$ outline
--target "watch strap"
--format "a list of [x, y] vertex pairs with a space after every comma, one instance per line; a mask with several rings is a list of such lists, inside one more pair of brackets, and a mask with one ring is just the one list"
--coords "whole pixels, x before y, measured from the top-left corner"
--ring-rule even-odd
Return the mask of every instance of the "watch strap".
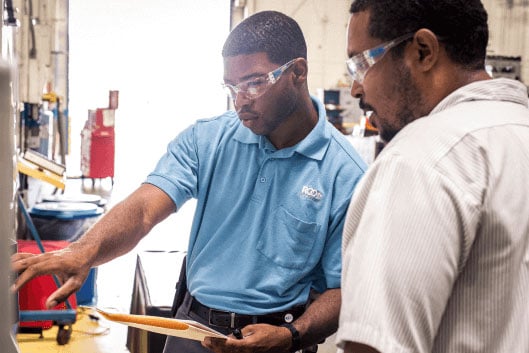
[[301, 340], [300, 335], [296, 328], [290, 323], [285, 323], [280, 326], [285, 327], [291, 332], [292, 338], [290, 352], [295, 352], [299, 351], [302, 347], [301, 346]]

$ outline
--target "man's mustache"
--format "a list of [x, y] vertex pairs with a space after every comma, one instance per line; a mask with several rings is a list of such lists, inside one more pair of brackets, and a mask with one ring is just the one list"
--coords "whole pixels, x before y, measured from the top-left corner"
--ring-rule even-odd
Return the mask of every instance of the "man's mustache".
[[359, 104], [360, 110], [361, 108], [364, 112], [367, 111], [372, 111], [374, 110], [373, 107], [368, 104], [367, 104], [361, 99], [359, 100]]

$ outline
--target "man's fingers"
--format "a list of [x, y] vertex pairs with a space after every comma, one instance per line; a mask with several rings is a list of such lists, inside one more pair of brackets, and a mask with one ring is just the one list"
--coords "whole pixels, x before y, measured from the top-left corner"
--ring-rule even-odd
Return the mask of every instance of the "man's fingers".
[[48, 309], [52, 309], [59, 303], [66, 301], [66, 299], [80, 288], [83, 282], [74, 277], [68, 279], [65, 283], [49, 296], [46, 301], [46, 306]]
[[19, 272], [23, 270], [28, 267], [29, 261], [26, 261], [29, 259], [35, 256], [35, 254], [25, 253], [16, 253], [11, 256], [11, 265], [12, 271], [17, 272]]
[[14, 272], [18, 274], [13, 286], [13, 290], [17, 291], [26, 283], [34, 277], [44, 274], [46, 274], [47, 268], [44, 263], [40, 263], [34, 264], [35, 260], [38, 255], [33, 255], [31, 256], [21, 256], [12, 263], [12, 268]]
[[79, 281], [74, 278], [69, 278], [69, 275], [63, 271], [71, 269], [61, 267], [61, 264], [58, 260], [52, 253], [36, 254], [25, 254], [21, 253], [12, 256], [12, 261], [11, 265], [14, 272], [18, 274], [16, 279], [12, 288], [15, 291], [19, 290], [26, 283], [33, 278], [42, 275], [46, 275], [57, 274], [57, 279], [58, 277], [62, 283], [65, 280], [71, 281], [68, 287], [75, 288]]

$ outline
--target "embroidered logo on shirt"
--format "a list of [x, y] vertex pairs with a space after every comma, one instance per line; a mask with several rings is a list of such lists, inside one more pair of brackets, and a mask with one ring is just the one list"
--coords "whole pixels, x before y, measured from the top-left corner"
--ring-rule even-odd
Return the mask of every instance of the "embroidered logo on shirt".
[[317, 189], [304, 185], [301, 191], [301, 195], [304, 197], [317, 201], [321, 200], [323, 196], [322, 192], [321, 192]]

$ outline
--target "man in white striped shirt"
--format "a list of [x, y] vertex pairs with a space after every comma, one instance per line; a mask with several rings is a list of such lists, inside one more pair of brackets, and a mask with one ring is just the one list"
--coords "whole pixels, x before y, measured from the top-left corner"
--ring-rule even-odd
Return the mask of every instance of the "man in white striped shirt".
[[529, 352], [529, 116], [527, 88], [518, 81], [490, 78], [484, 68], [488, 35], [486, 11], [479, 0], [448, 0], [444, 1], [412, 0], [357, 0], [352, 3], [348, 32], [348, 67], [354, 81], [351, 92], [364, 110], [373, 112], [370, 119], [388, 143], [372, 165], [355, 191], [346, 220], [343, 243], [342, 303], [337, 343], [345, 352], [421, 352], [466, 353]]

